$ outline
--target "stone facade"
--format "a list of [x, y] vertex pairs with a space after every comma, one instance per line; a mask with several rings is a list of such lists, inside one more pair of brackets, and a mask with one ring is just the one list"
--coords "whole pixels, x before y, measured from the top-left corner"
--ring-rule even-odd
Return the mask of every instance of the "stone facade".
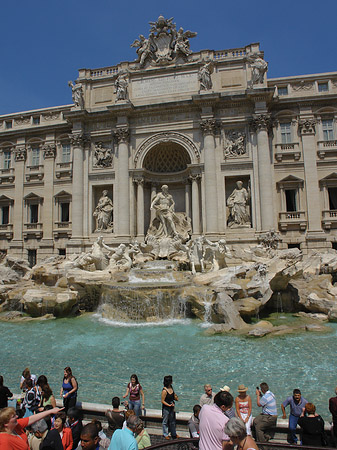
[[[192, 52], [190, 48], [196, 33], [177, 29], [173, 21], [159, 17], [151, 26], [149, 37], [141, 36], [131, 45], [137, 49], [138, 60], [98, 69], [81, 69], [75, 83], [70, 82], [74, 104], [0, 116], [0, 250], [19, 257], [29, 258], [31, 265], [51, 255], [76, 253], [89, 248], [100, 233], [109, 245], [115, 246], [133, 239], [144, 240], [153, 215], [149, 205], [163, 183], [168, 185], [177, 212], [183, 212], [191, 218], [193, 236], [204, 234], [211, 240], [225, 237], [228, 244], [257, 244], [262, 233], [274, 229], [280, 232], [280, 248], [298, 247], [306, 253], [311, 249], [337, 248], [337, 72], [272, 79], [267, 78], [267, 64], [257, 43], [241, 48], [217, 51], [207, 50]], [[248, 219], [243, 223], [228, 220], [231, 213], [228, 200], [235, 189], [238, 181], [242, 181], [245, 203], [240, 205], [242, 216]], [[112, 204], [112, 212], [105, 230], [98, 226], [94, 213], [103, 191]]]

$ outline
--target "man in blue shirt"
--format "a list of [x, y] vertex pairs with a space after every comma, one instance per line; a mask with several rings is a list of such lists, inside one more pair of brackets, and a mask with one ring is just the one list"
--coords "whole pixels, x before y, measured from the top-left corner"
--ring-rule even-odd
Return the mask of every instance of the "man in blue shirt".
[[288, 442], [291, 444], [297, 444], [296, 428], [297, 426], [298, 420], [307, 402], [307, 400], [301, 397], [301, 391], [298, 389], [293, 389], [293, 396], [287, 397], [285, 401], [281, 404], [281, 408], [283, 413], [283, 419], [287, 418], [286, 417], [286, 413], [285, 408], [290, 404], [289, 425], [289, 431]]
[[[267, 442], [273, 437], [274, 433], [273, 429], [275, 428], [277, 420], [277, 409], [276, 402], [274, 394], [270, 391], [267, 383], [264, 382], [260, 384], [261, 392], [258, 388], [256, 389], [257, 401], [257, 406], [262, 407], [262, 413], [255, 417], [253, 424], [255, 429], [256, 436], [257, 442]], [[268, 433], [267, 435], [266, 430]]]
[[136, 440], [134, 436], [134, 433], [136, 429], [142, 422], [140, 418], [135, 415], [132, 415], [127, 418], [126, 425], [128, 426], [124, 429], [117, 429], [114, 433], [111, 440], [108, 450], [138, 450], [138, 445]]

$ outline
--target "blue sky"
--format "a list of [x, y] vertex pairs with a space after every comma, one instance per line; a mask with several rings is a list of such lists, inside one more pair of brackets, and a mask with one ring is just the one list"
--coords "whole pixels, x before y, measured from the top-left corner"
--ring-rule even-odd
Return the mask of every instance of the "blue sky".
[[121, 61], [136, 59], [135, 49], [129, 46], [139, 34], [148, 35], [150, 21], [155, 21], [161, 13], [167, 18], [173, 17], [177, 26], [197, 32], [198, 36], [190, 41], [193, 52], [203, 49], [221, 50], [243, 46], [253, 42], [259, 42], [269, 64], [268, 78], [275, 77], [337, 71], [337, 43], [336, 34], [337, 0], [278, 0], [237, 0], [233, 1], [203, 0], [172, 0], [164, 2], [160, 0], [125, 1], [109, 0], [14, 0], [1, 3], [1, 28], [0, 114], [22, 111], [71, 103], [71, 92], [67, 84], [69, 79], [75, 79], [79, 68], [97, 68], [116, 64]]

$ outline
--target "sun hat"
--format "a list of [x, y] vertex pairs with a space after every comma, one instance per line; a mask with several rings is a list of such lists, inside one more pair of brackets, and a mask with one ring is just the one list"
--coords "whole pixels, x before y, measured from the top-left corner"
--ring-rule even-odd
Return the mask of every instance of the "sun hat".
[[230, 387], [226, 385], [221, 388], [219, 389], [222, 391], [230, 392]]
[[240, 384], [242, 385], [239, 385], [237, 391], [240, 392], [245, 392], [249, 389], [243, 384]]

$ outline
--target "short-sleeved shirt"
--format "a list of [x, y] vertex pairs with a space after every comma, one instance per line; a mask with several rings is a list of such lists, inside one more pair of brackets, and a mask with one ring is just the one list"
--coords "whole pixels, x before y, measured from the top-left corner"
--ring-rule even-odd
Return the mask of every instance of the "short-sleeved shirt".
[[299, 417], [301, 414], [303, 409], [308, 402], [307, 401], [307, 400], [302, 397], [301, 398], [299, 403], [296, 403], [293, 396], [290, 396], [286, 398], [286, 400], [281, 404], [285, 407], [288, 407], [286, 406], [290, 405], [290, 414], [292, 414], [294, 416]]
[[199, 404], [201, 407], [207, 404], [208, 405], [210, 405], [214, 403], [214, 401], [215, 393], [212, 392], [211, 396], [210, 396], [205, 393], [201, 395], [200, 399]]
[[276, 400], [274, 395], [269, 389], [260, 399], [260, 404], [263, 408], [262, 410], [262, 414], [271, 415], [277, 415], [277, 411]]
[[224, 428], [229, 419], [219, 407], [215, 404], [211, 405], [204, 405], [201, 409], [199, 416], [200, 423], [199, 424], [199, 431], [200, 435], [199, 448], [201, 450], [222, 450], [222, 442], [230, 440], [229, 436], [224, 432]]
[[138, 447], [136, 439], [134, 437], [133, 432], [128, 428], [122, 429], [124, 430], [117, 429], [114, 433], [111, 440], [108, 450], [138, 450]]
[[135, 401], [140, 399], [140, 391], [142, 390], [142, 386], [140, 384], [136, 384], [134, 387], [131, 382], [128, 385], [129, 393], [129, 397], [130, 401]]
[[14, 450], [29, 450], [28, 439], [24, 429], [28, 426], [29, 417], [17, 420], [18, 423], [14, 430], [16, 435], [5, 433], [0, 433], [0, 449], [7, 450], [7, 449]]

